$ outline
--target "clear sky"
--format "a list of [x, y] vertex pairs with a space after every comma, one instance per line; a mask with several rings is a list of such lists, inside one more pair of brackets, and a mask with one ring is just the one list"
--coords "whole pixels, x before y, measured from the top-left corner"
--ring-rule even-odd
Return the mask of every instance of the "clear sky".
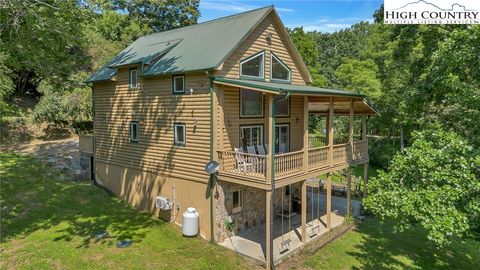
[[384, 0], [275, 0], [268, 1], [258, 0], [200, 0], [200, 7], [201, 16], [199, 22], [205, 21], [273, 4], [280, 16], [285, 26], [291, 28], [299, 26], [303, 26], [306, 31], [314, 31], [331, 32], [345, 28], [361, 21], [372, 21], [372, 13], [379, 8]]

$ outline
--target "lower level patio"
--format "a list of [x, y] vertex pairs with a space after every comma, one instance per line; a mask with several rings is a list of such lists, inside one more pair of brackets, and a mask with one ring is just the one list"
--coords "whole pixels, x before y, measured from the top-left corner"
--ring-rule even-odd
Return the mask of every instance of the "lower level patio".
[[[293, 214], [289, 220], [287, 217], [275, 216], [272, 228], [273, 234], [273, 257], [275, 263], [279, 263], [288, 256], [303, 245], [301, 238], [301, 214]], [[221, 246], [228, 248], [259, 263], [265, 264], [265, 259], [266, 245], [265, 240], [266, 228], [265, 224], [261, 224], [254, 227], [242, 231], [220, 243]], [[308, 187], [307, 198], [308, 203], [307, 208], [307, 242], [318, 240], [327, 232], [326, 193], [318, 193], [316, 188]], [[347, 202], [345, 198], [341, 197], [332, 196], [331, 226], [334, 228], [344, 223], [347, 210]], [[361, 201], [352, 200], [351, 202], [352, 216], [360, 216]]]

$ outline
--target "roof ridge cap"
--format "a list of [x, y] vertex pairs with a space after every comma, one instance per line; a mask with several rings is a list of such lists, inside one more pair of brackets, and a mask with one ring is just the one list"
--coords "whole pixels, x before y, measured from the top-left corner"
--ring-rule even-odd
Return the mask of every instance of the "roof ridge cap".
[[275, 6], [273, 5], [274, 4], [270, 5], [254, 9], [245, 11], [243, 12], [230, 15], [222, 17], [217, 18], [199, 23], [194, 24], [187, 26], [177, 28], [169, 30], [161, 31], [144, 35], [138, 38], [142, 38], [155, 35], [166, 33], [193, 27], [210, 23], [225, 19], [226, 19], [238, 16], [257, 11], [263, 9], [271, 9]]

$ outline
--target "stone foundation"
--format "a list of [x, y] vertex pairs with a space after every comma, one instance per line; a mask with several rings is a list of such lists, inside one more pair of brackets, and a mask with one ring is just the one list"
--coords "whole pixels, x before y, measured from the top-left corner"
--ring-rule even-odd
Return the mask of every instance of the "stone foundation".
[[[230, 234], [234, 235], [239, 232], [265, 223], [266, 215], [266, 191], [261, 189], [232, 183], [228, 182], [220, 181], [217, 186], [215, 191], [216, 205], [216, 238], [218, 242], [223, 242]], [[237, 213], [233, 213], [233, 191], [241, 190], [243, 193], [243, 205], [241, 210]], [[281, 211], [282, 205], [282, 188], [280, 188], [275, 190], [274, 201], [274, 213]], [[292, 184], [292, 198], [301, 198], [301, 183]], [[230, 215], [233, 222], [232, 232], [228, 231], [226, 223]], [[284, 195], [284, 208], [288, 210], [288, 195]], [[283, 190], [284, 193], [286, 190], [286, 186]]]

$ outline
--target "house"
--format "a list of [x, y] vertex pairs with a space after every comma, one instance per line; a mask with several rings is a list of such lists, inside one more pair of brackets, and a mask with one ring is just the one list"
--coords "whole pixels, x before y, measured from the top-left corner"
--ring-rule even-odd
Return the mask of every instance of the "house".
[[[238, 236], [252, 228], [262, 228], [261, 239], [265, 248], [259, 255], [269, 267], [273, 257], [281, 253], [283, 248], [292, 250], [294, 245], [302, 245], [310, 240], [307, 222], [316, 222], [319, 235], [321, 225], [327, 230], [335, 226], [332, 210], [332, 173], [359, 164], [368, 165], [366, 130], [366, 116], [377, 114], [361, 94], [308, 86], [312, 78], [273, 6], [271, 6], [190, 26], [140, 37], [87, 80], [92, 84], [94, 116], [94, 136], [81, 138], [80, 150], [91, 155], [93, 172], [96, 181], [136, 207], [177, 223], [182, 224], [182, 214], [187, 207], [195, 207], [199, 213], [200, 236], [222, 243], [232, 230]], [[319, 146], [309, 141], [308, 120], [311, 115], [324, 115], [327, 139]], [[324, 184], [326, 191], [326, 212], [322, 221], [319, 215], [307, 211], [315, 203], [320, 204], [320, 199], [314, 199], [321, 185], [314, 179], [321, 174], [327, 174]], [[282, 224], [281, 237], [288, 221], [291, 230], [291, 217], [299, 219], [297, 242], [282, 240], [280, 249], [274, 241]], [[332, 119], [338, 116], [349, 118], [350, 127], [347, 141], [336, 143]], [[209, 189], [210, 178], [203, 168], [211, 159], [219, 162], [218, 181]], [[157, 195], [167, 198], [173, 203], [170, 211], [156, 208]], [[355, 142], [353, 124], [356, 116], [363, 118], [361, 137]], [[308, 186], [312, 186], [311, 195], [307, 195]], [[346, 202], [350, 205], [350, 191]]]

